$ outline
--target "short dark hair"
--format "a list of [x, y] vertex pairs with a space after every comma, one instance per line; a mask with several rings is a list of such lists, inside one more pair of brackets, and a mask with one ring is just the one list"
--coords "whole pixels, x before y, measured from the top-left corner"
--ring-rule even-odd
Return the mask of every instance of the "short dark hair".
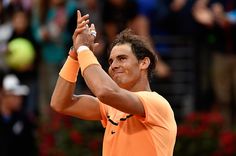
[[138, 60], [142, 60], [146, 57], [148, 57], [150, 60], [150, 64], [148, 68], [148, 79], [150, 80], [153, 75], [156, 66], [157, 60], [157, 56], [150, 44], [151, 43], [146, 42], [144, 38], [135, 34], [131, 29], [126, 29], [121, 32], [121, 33], [117, 35], [115, 40], [112, 43], [108, 52], [108, 55], [110, 55], [111, 51], [114, 46], [119, 45], [125, 44], [127, 43], [131, 45], [131, 47], [132, 51]]

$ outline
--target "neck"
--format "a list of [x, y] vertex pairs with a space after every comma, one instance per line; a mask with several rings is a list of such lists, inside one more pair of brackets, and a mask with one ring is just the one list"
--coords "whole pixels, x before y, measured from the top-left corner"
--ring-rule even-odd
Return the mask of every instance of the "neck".
[[151, 91], [151, 89], [149, 83], [147, 85], [143, 86], [135, 86], [132, 88], [127, 90], [134, 92], [143, 91]]
[[136, 84], [127, 89], [128, 90], [133, 92], [144, 91], [151, 91], [150, 85], [148, 79], [146, 77], [142, 77]]

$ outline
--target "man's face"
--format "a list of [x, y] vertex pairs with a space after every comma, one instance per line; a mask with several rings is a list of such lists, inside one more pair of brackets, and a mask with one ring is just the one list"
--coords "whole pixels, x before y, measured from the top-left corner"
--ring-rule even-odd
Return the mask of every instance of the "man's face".
[[109, 64], [110, 66], [108, 72], [111, 77], [119, 86], [123, 88], [128, 89], [132, 88], [138, 81], [141, 75], [140, 69], [139, 66], [139, 62], [136, 57], [132, 51], [130, 44], [123, 44], [114, 46], [111, 51], [109, 59]]
[[7, 94], [6, 93], [5, 98], [7, 104], [7, 108], [12, 111], [19, 111], [21, 109], [22, 101], [23, 100], [22, 96], [19, 96], [11, 94]]
[[17, 33], [22, 33], [26, 31], [28, 24], [28, 18], [24, 12], [18, 12], [14, 14], [12, 23], [14, 28]]

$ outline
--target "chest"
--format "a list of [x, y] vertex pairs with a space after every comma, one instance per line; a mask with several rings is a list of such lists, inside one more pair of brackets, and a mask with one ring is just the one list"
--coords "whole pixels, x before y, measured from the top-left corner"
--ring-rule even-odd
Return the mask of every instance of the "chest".
[[124, 136], [132, 134], [137, 133], [137, 131], [140, 131], [146, 129], [145, 125], [134, 116], [135, 115], [128, 114], [121, 112], [118, 112], [114, 113], [108, 113], [107, 118], [107, 123], [105, 135], [112, 138], [120, 136]]

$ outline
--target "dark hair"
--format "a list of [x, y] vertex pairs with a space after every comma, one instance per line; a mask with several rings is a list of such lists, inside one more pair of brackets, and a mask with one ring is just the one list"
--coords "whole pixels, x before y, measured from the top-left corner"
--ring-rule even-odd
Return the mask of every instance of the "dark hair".
[[114, 46], [119, 45], [125, 44], [127, 43], [131, 45], [131, 47], [132, 51], [138, 60], [142, 60], [146, 57], [148, 57], [150, 60], [150, 64], [148, 68], [148, 79], [151, 80], [149, 79], [153, 76], [153, 72], [156, 66], [157, 58], [157, 56], [153, 49], [152, 49], [150, 44], [147, 42], [146, 42], [144, 38], [135, 34], [134, 33], [131, 29], [126, 29], [121, 32], [121, 33], [117, 35], [116, 39], [112, 42], [110, 49], [108, 52], [108, 56], [109, 56], [111, 51]]

